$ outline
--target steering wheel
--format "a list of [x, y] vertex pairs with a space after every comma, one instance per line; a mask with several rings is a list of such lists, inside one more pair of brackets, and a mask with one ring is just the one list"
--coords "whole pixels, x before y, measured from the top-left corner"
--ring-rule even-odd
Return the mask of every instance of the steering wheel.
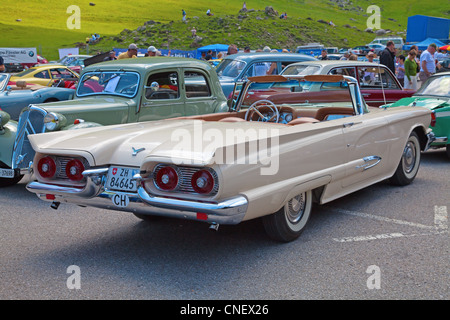
[[121, 89], [120, 89], [119, 93], [128, 94], [133, 94], [136, 88], [136, 84], [132, 84], [132, 85], [124, 87]]
[[[252, 117], [255, 112], [259, 117], [258, 121], [269, 122], [271, 122], [274, 117], [276, 117], [275, 121], [273, 122], [278, 123], [280, 116], [280, 115], [279, 111], [277, 107], [272, 101], [268, 100], [259, 100], [255, 102], [248, 108], [248, 109], [245, 115], [245, 120], [248, 121], [253, 121]], [[274, 115], [272, 115], [269, 119], [259, 111], [260, 106], [261, 107], [267, 107], [272, 111]]]

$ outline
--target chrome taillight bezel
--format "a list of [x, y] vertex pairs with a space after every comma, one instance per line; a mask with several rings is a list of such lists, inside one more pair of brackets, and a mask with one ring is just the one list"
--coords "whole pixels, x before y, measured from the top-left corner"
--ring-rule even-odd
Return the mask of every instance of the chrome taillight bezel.
[[55, 177], [57, 170], [57, 165], [55, 157], [51, 156], [46, 156], [39, 159], [37, 166], [37, 170], [40, 176], [45, 179], [51, 179]]
[[[83, 185], [86, 181], [86, 178], [82, 174], [82, 172], [90, 168], [89, 162], [83, 157], [75, 156], [68, 156], [41, 154], [35, 160], [35, 166], [34, 170], [37, 174], [37, 177], [48, 182], [52, 182], [65, 185], [69, 184], [73, 184], [77, 186]], [[42, 174], [41, 166], [40, 163], [45, 159], [53, 161], [55, 165], [54, 168], [55, 172], [50, 172], [53, 174]], [[67, 173], [68, 167], [74, 162], [78, 164], [78, 170], [75, 175], [71, 175]]]
[[[219, 185], [219, 179], [215, 170], [211, 168], [207, 167], [177, 166], [172, 164], [158, 163], [152, 168], [147, 168], [152, 172], [143, 180], [143, 187], [149, 192], [161, 192], [165, 194], [172, 194], [177, 193], [187, 195], [213, 196], [218, 193]], [[169, 167], [174, 170], [177, 174], [178, 181], [176, 187], [170, 189], [164, 189], [157, 183], [160, 170]], [[209, 176], [208, 180], [210, 184], [207, 188], [201, 189], [194, 188], [194, 184], [192, 180], [195, 175], [203, 174]]]

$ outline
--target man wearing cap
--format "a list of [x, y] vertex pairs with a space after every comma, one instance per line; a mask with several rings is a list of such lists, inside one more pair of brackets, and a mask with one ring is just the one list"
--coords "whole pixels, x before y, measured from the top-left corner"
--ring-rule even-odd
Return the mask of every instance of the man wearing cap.
[[430, 76], [436, 72], [436, 64], [435, 60], [434, 55], [437, 49], [437, 48], [436, 44], [432, 43], [431, 43], [425, 51], [421, 54], [420, 59], [420, 66], [419, 79], [423, 82], [427, 80]]
[[137, 52], [138, 48], [136, 44], [132, 43], [133, 44], [130, 44], [127, 51], [120, 54], [119, 53], [118, 59], [136, 58], [137, 58]]
[[153, 46], [149, 46], [147, 52], [148, 53], [144, 56], [152, 57], [157, 55], [157, 49]]

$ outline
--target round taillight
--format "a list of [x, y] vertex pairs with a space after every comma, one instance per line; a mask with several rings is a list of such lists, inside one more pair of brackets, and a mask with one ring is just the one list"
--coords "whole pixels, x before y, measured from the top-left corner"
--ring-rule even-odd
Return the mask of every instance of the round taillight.
[[157, 172], [155, 181], [157, 186], [161, 189], [164, 190], [172, 190], [176, 188], [178, 184], [178, 175], [177, 171], [173, 168], [169, 166], [161, 168], [158, 172]]
[[38, 171], [42, 178], [53, 178], [56, 172], [56, 164], [53, 158], [49, 156], [45, 157], [40, 159], [38, 163]]
[[79, 181], [83, 179], [83, 177], [82, 173], [85, 169], [83, 164], [81, 161], [77, 159], [73, 159], [68, 162], [66, 166], [66, 170], [65, 171], [68, 178], [73, 181]]
[[204, 194], [206, 193], [210, 193], [213, 189], [215, 184], [214, 179], [211, 173], [207, 170], [200, 170], [198, 171], [192, 175], [191, 184], [195, 192]]

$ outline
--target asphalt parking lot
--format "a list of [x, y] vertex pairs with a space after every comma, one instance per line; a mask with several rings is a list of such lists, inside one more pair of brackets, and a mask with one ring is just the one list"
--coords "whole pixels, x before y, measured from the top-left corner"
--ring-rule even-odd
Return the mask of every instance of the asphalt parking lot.
[[423, 153], [421, 167], [414, 183], [405, 187], [395, 187], [382, 182], [322, 206], [315, 206], [307, 228], [298, 240], [285, 244], [273, 242], [266, 235], [259, 220], [245, 222], [235, 226], [220, 226], [219, 231], [211, 231], [206, 224], [172, 219], [158, 219], [151, 223], [141, 221], [131, 214], [62, 204], [58, 210], [51, 209], [49, 203], [39, 200], [25, 189], [27, 176], [18, 185], [0, 190], [0, 232], [1, 236], [0, 259], [0, 300], [40, 299], [77, 299], [233, 300], [366, 299], [371, 300], [394, 299], [427, 299], [448, 300], [450, 296], [448, 213], [450, 206], [450, 162], [442, 150]]

